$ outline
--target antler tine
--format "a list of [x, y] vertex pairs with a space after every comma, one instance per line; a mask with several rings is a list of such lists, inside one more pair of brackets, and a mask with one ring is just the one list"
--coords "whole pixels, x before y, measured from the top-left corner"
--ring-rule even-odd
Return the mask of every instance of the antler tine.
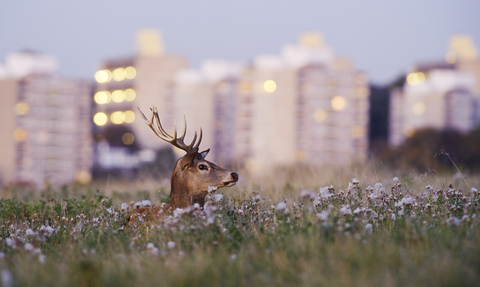
[[157, 120], [157, 125], [158, 129], [162, 135], [168, 139], [175, 139], [175, 137], [173, 137], [170, 135], [164, 130], [159, 117], [157, 108], [154, 107], [153, 111], [152, 109], [151, 109], [153, 113]]
[[199, 140], [197, 144], [194, 148], [191, 149], [195, 150], [199, 150], [198, 149], [202, 140], [202, 136], [203, 134], [201, 126], [200, 129], [200, 133]]
[[140, 109], [138, 107], [138, 109], [140, 112], [146, 123], [152, 130], [157, 136], [166, 141], [168, 141], [168, 138], [166, 138], [161, 134], [158, 132], [159, 131], [155, 128], [153, 120], [154, 121], [155, 114], [153, 113], [150, 121], [148, 121], [146, 117]]
[[180, 137], [183, 141], [184, 139], [186, 134], [187, 126], [186, 117], [184, 114], [184, 128], [183, 135]]
[[137, 107], [137, 108], [140, 113], [142, 117], [145, 121], [148, 121], [147, 117], [146, 117], [142, 111], [141, 111], [139, 107]]
[[[186, 118], [184, 115], [184, 130], [181, 137], [177, 138], [177, 134], [176, 121], [174, 127], [174, 135], [172, 136], [165, 131], [162, 125], [159, 117], [157, 108], [155, 107], [149, 109], [152, 111], [152, 116], [149, 122], [146, 117], [143, 113], [138, 107], [138, 109], [142, 117], [146, 123], [153, 131], [158, 137], [167, 142], [168, 142], [174, 146], [183, 150], [188, 153], [197, 152], [202, 138], [202, 130], [200, 127], [200, 135], [198, 143], [195, 145], [197, 137], [197, 132], [195, 131], [194, 137], [192, 142], [189, 146], [184, 143], [184, 139], [186, 134], [187, 126]], [[156, 119], [156, 122], [153, 120]]]
[[189, 145], [192, 149], [193, 150], [195, 149], [193, 147], [197, 138], [197, 132], [195, 131], [193, 140], [192, 141], [190, 145]]

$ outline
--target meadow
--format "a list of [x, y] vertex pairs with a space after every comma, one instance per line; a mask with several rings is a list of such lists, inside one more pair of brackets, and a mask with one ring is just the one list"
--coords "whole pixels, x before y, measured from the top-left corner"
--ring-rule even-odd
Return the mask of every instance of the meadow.
[[77, 185], [54, 187], [47, 185], [41, 189], [6, 187], [0, 193], [0, 286], [299, 286], [478, 286], [480, 281], [480, 224], [478, 216], [480, 205], [480, 176], [473, 174], [462, 175], [453, 173], [437, 174], [432, 172], [425, 174], [368, 169], [363, 167], [331, 170], [296, 167], [275, 170], [263, 176], [243, 176], [236, 186], [211, 192], [203, 209], [196, 207], [180, 210], [160, 221], [153, 221], [148, 218], [137, 218], [134, 224], [127, 224], [126, 215], [138, 206], [157, 205], [168, 202], [169, 180], [155, 180], [150, 177], [128, 182], [119, 180], [99, 181], [87, 186]]

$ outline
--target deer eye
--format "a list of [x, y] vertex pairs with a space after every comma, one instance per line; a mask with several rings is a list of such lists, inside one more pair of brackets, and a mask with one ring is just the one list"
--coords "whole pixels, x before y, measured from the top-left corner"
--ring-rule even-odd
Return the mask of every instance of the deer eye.
[[207, 170], [207, 166], [202, 164], [201, 164], [197, 167], [201, 170]]

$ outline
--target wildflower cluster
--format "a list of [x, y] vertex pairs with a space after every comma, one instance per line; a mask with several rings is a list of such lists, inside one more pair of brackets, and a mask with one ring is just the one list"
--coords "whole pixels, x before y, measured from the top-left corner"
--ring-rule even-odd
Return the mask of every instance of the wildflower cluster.
[[[125, 268], [133, 261], [152, 260], [175, 270], [179, 265], [196, 266], [199, 253], [218, 258], [213, 261], [225, 265], [224, 259], [234, 265], [249, 256], [250, 260], [268, 260], [272, 264], [284, 254], [290, 254], [284, 260], [300, 266], [302, 261], [294, 261], [297, 252], [310, 260], [316, 260], [314, 256], [309, 257], [311, 250], [328, 251], [320, 246], [331, 243], [330, 248], [337, 248], [334, 242], [348, 241], [366, 244], [377, 237], [390, 236], [412, 243], [412, 239], [420, 236], [437, 236], [451, 231], [455, 234], [477, 234], [479, 229], [477, 214], [480, 209], [480, 197], [477, 189], [471, 188], [468, 192], [452, 188], [441, 189], [428, 185], [423, 190], [412, 190], [404, 187], [397, 177], [390, 186], [385, 186], [381, 183], [366, 186], [353, 178], [345, 189], [337, 189], [332, 185], [313, 190], [300, 190], [296, 196], [277, 201], [264, 196], [259, 190], [227, 197], [211, 188], [202, 207], [198, 204], [169, 213], [165, 212], [149, 200], [114, 203], [112, 199], [102, 196], [78, 199], [66, 199], [59, 202], [20, 202], [14, 199], [0, 199], [0, 265], [2, 280], [19, 280], [14, 265], [9, 265], [9, 258], [23, 258], [31, 264], [42, 266], [53, 264], [60, 267], [66, 258], [74, 256], [81, 262], [80, 266], [73, 265], [73, 270], [102, 270], [89, 266], [101, 258], [110, 258]], [[139, 210], [160, 210], [160, 216], [140, 212], [132, 218], [128, 216]], [[328, 253], [320, 253], [317, 264], [328, 257]], [[216, 255], [215, 250], [221, 250], [221, 255]], [[477, 237], [464, 237], [471, 241]], [[174, 276], [169, 273], [161, 273], [165, 276]], [[429, 245], [435, 237], [429, 237]], [[69, 285], [70, 279], [62, 282]], [[299, 239], [303, 244], [295, 245]]]

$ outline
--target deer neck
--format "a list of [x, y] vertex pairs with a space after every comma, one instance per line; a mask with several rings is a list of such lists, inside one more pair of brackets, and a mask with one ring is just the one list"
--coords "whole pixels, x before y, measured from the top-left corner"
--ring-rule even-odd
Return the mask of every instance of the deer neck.
[[185, 208], [193, 205], [197, 203], [202, 207], [204, 204], [205, 198], [207, 194], [207, 191], [203, 192], [199, 192], [196, 190], [192, 190], [192, 188], [188, 185], [186, 180], [182, 177], [181, 173], [176, 168], [172, 174], [171, 183], [170, 205], [173, 209], [178, 208]]

